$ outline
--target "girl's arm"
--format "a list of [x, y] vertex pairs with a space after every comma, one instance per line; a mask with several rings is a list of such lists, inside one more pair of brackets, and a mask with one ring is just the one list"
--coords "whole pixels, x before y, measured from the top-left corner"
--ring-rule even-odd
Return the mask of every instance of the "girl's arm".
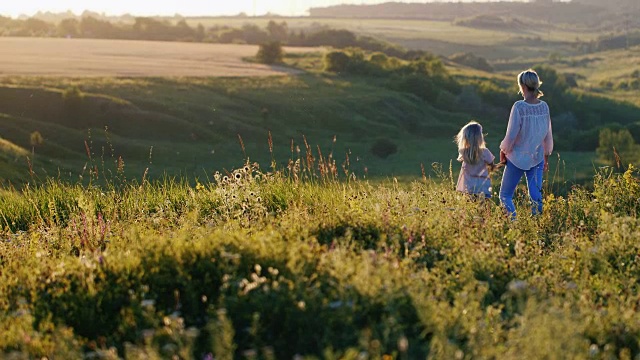
[[483, 158], [484, 162], [487, 164], [493, 164], [495, 157], [489, 149], [485, 148], [484, 147]]
[[485, 148], [483, 154], [483, 159], [488, 168], [489, 171], [492, 172], [496, 169], [496, 167], [494, 163], [495, 157], [489, 149]]
[[[521, 126], [521, 121], [519, 113], [516, 107], [517, 103], [512, 106], [509, 120], [505, 137], [500, 145], [500, 150], [505, 154], [510, 153], [514, 145], [519, 131]], [[502, 155], [501, 158], [502, 161]]]

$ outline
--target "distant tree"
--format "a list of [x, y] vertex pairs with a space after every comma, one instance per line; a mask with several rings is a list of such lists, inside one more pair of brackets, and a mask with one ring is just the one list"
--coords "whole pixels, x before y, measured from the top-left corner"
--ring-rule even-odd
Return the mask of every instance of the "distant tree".
[[186, 23], [184, 19], [180, 21], [176, 28], [172, 27], [170, 23], [164, 21], [160, 21], [153, 18], [145, 17], [137, 17], [133, 26], [133, 30], [135, 34], [135, 39], [154, 40], [175, 40], [184, 34], [177, 34], [186, 30], [184, 36], [188, 36], [189, 30], [193, 31]]
[[276, 41], [271, 41], [260, 45], [258, 52], [256, 56], [258, 62], [265, 64], [272, 64], [281, 62], [283, 58], [284, 53], [280, 42]]
[[370, 56], [370, 62], [375, 65], [381, 68], [387, 68], [389, 64], [389, 57], [385, 54], [380, 52], [376, 52]]
[[35, 152], [35, 148], [43, 144], [44, 140], [44, 139], [40, 132], [39, 131], [35, 131], [30, 134], [30, 144], [32, 148], [32, 156], [34, 156]]
[[390, 84], [392, 88], [396, 89], [396, 90], [413, 94], [433, 104], [437, 99], [441, 89], [434, 82], [430, 77], [425, 74], [417, 73], [405, 74], [394, 76]]
[[186, 40], [193, 41], [196, 36], [196, 31], [188, 25], [185, 19], [181, 19], [170, 31], [172, 40]]
[[224, 44], [241, 42], [246, 43], [244, 39], [244, 33], [242, 30], [238, 29], [224, 29], [218, 34], [218, 38], [219, 42]]
[[62, 20], [57, 27], [57, 32], [58, 36], [65, 37], [69, 37], [76, 38], [79, 34], [79, 28], [80, 22], [74, 18], [68, 18]]
[[325, 54], [324, 59], [324, 70], [326, 71], [340, 73], [345, 72], [348, 68], [350, 60], [350, 56], [343, 51], [330, 51]]
[[599, 145], [596, 151], [601, 161], [613, 166], [622, 166], [629, 163], [632, 163], [638, 160], [638, 147], [628, 129], [624, 129], [616, 131], [607, 128], [601, 130], [599, 134]]
[[206, 35], [204, 26], [200, 23], [199, 23], [196, 28], [195, 33], [195, 41], [200, 42], [204, 41]]
[[254, 24], [245, 24], [242, 28], [242, 33], [243, 39], [246, 43], [251, 44], [260, 44], [268, 42], [268, 33], [260, 28]]
[[640, 121], [639, 121], [627, 125], [626, 127], [629, 131], [634, 139], [635, 143], [640, 143]]
[[267, 24], [267, 30], [270, 40], [274, 41], [287, 42], [289, 34], [288, 26], [286, 22], [278, 23], [272, 20]]
[[118, 29], [112, 24], [108, 21], [98, 19], [92, 16], [84, 16], [80, 22], [80, 32], [84, 37], [97, 38], [118, 38], [123, 37], [118, 33]]
[[48, 35], [51, 30], [52, 30], [53, 26], [42, 20], [34, 18], [30, 18], [25, 21], [24, 27], [27, 32], [32, 36], [44, 36]]
[[331, 29], [327, 30], [323, 30], [307, 35], [306, 40], [306, 45], [311, 46], [331, 46], [337, 48], [343, 48], [357, 46], [357, 38], [355, 34], [347, 30], [338, 30]]
[[454, 62], [463, 65], [468, 66], [472, 68], [488, 72], [493, 72], [494, 70], [492, 66], [488, 62], [485, 58], [476, 55], [472, 53], [466, 52], [468, 53], [461, 53], [455, 54], [450, 56], [449, 59]]

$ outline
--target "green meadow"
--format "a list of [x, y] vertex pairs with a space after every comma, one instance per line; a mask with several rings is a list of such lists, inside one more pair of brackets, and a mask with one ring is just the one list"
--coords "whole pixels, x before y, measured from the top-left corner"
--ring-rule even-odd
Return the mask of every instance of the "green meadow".
[[[2, 100], [18, 102], [19, 106], [3, 116], [0, 126], [5, 137], [16, 142], [15, 166], [27, 168], [23, 158], [30, 152], [29, 134], [34, 131], [42, 133], [45, 141], [34, 149], [35, 172], [37, 176], [57, 176], [57, 166], [63, 180], [75, 181], [85, 164], [113, 170], [116, 160], [122, 156], [127, 174], [139, 178], [148, 167], [149, 174], [158, 177], [165, 173], [202, 177], [210, 176], [210, 169], [229, 169], [246, 157], [268, 164], [271, 160], [268, 143], [271, 132], [274, 158], [281, 164], [305, 147], [304, 140], [316, 151], [323, 151], [341, 162], [349, 160], [351, 169], [365, 176], [365, 167], [370, 175], [421, 175], [420, 163], [446, 162], [457, 153], [451, 141], [453, 135], [439, 138], [412, 134], [407, 130], [408, 123], [441, 124], [449, 121], [462, 126], [469, 118], [464, 114], [450, 114], [436, 110], [415, 97], [373, 85], [362, 79], [347, 80], [310, 74], [302, 76], [225, 79], [221, 78], [71, 79], [26, 78], [2, 79], [5, 84], [2, 90], [13, 95], [15, 99], [5, 96]], [[388, 139], [398, 145], [397, 153], [385, 159], [370, 154], [371, 145], [379, 138]], [[78, 88], [81, 93], [80, 105], [71, 110], [65, 109], [65, 90]], [[94, 118], [96, 126], [88, 129], [74, 122], [73, 117], [81, 120]]]
[[547, 183], [544, 214], [536, 217], [529, 215], [524, 191], [518, 190], [518, 221], [509, 222], [495, 200], [477, 201], [454, 191], [450, 173], [439, 167], [427, 168], [423, 180], [405, 183], [392, 179], [378, 183], [356, 178], [339, 179], [341, 169], [329, 161], [305, 153], [293, 168], [265, 168], [251, 163], [192, 185], [184, 180], [132, 181], [114, 177], [104, 186], [67, 185], [55, 180], [19, 191], [3, 190], [0, 200], [0, 218], [4, 227], [0, 261], [0, 330], [0, 352], [5, 358], [196, 359], [218, 358], [281, 359], [388, 359], [557, 358], [632, 359], [639, 355], [640, 324], [638, 310], [638, 201], [640, 186], [635, 167], [620, 175], [607, 169], [597, 172], [590, 191], [575, 187], [566, 196], [554, 196]]

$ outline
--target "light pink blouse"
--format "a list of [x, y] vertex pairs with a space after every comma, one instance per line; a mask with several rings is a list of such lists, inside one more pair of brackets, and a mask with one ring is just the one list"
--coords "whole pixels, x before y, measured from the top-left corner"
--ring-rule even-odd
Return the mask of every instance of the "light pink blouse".
[[459, 150], [459, 156], [457, 160], [462, 162], [462, 168], [458, 180], [456, 190], [459, 191], [471, 194], [484, 194], [487, 196], [491, 196], [491, 182], [487, 166], [488, 164], [492, 164], [495, 158], [495, 157], [488, 148], [483, 148], [479, 161], [475, 164], [470, 164], [463, 161], [462, 150]]
[[500, 148], [506, 155], [509, 161], [522, 170], [528, 170], [544, 161], [544, 155], [550, 155], [553, 149], [553, 143], [552, 130], [549, 107], [546, 102], [542, 101], [536, 104], [530, 104], [522, 100], [515, 102], [512, 108], [504, 140], [500, 143]]

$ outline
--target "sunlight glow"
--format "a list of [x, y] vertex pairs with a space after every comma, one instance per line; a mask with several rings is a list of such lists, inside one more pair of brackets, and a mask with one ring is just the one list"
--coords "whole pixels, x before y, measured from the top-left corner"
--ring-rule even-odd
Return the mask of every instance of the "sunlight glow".
[[[155, 2], [130, 0], [97, 0], [89, 2], [85, 0], [23, 0], [19, 1], [9, 0], [0, 2], [0, 15], [16, 17], [24, 14], [30, 16], [40, 11], [44, 12], [48, 11], [56, 13], [70, 11], [79, 16], [85, 10], [112, 15], [121, 15], [127, 13], [134, 15], [170, 15], [179, 14], [185, 16], [194, 16], [235, 15], [243, 12], [248, 15], [263, 15], [269, 12], [286, 16], [305, 15], [310, 7], [321, 7], [342, 4], [371, 4], [385, 2], [389, 0], [235, 0], [231, 1], [221, 0], [186, 0], [166, 2], [162, 1]], [[401, 1], [405, 2], [427, 2], [425, 1]]]

